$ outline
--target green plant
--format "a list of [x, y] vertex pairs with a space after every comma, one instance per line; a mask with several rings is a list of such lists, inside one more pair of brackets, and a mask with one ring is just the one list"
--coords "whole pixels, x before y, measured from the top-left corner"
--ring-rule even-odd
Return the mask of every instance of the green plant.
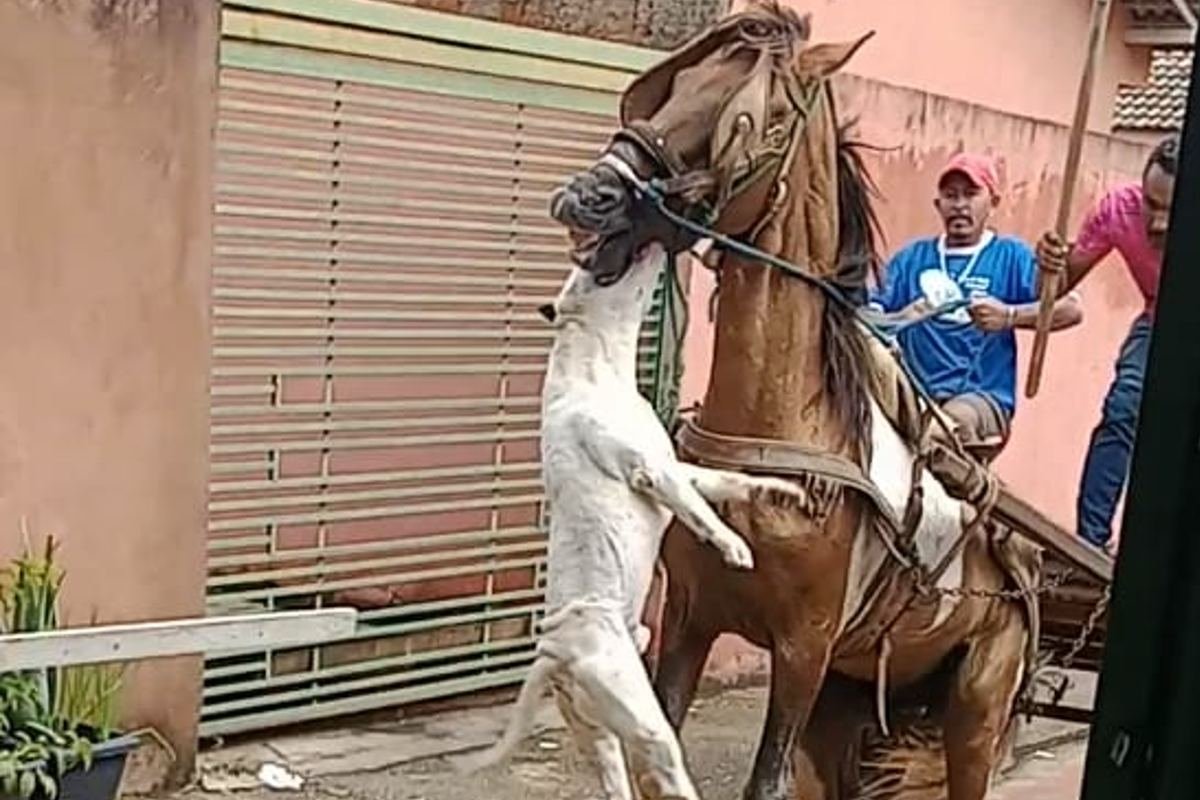
[[[0, 795], [29, 798], [37, 791], [50, 798], [57, 797], [59, 778], [75, 767], [90, 768], [93, 744], [109, 739], [115, 725], [122, 670], [118, 667], [90, 665], [70, 668], [51, 668], [14, 673], [0, 673]], [[26, 535], [25, 551], [0, 572], [0, 633], [33, 633], [57, 629], [59, 622], [59, 596], [65, 576], [54, 560], [57, 547], [52, 537], [48, 537], [40, 554], [32, 552]]]
[[91, 768], [92, 742], [78, 730], [65, 726], [47, 709], [38, 683], [30, 673], [0, 673], [0, 795], [28, 798], [39, 790], [48, 798], [57, 798], [59, 777], [74, 767]]
[[58, 718], [77, 728], [85, 728], [93, 732], [96, 740], [101, 741], [110, 738], [118, 722], [120, 691], [123, 682], [124, 668], [110, 665], [86, 665], [62, 669], [57, 673], [54, 711]]

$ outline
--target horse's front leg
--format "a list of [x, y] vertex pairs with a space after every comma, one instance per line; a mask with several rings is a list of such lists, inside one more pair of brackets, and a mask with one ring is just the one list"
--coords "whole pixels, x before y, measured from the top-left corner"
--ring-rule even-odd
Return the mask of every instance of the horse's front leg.
[[717, 625], [704, 594], [697, 590], [697, 557], [703, 557], [698, 551], [703, 547], [676, 523], [668, 532], [664, 547], [664, 561], [668, 568], [667, 590], [660, 631], [659, 655], [653, 679], [655, 692], [672, 727], [678, 733], [681, 729], [692, 702], [717, 632]]
[[754, 762], [749, 783], [744, 792], [744, 800], [792, 800], [794, 759], [803, 755], [797, 751], [798, 740], [807, 725], [828, 668], [833, 641], [831, 635], [823, 633], [818, 625], [801, 624], [794, 627], [792, 635], [775, 639], [773, 643], [769, 703], [762, 735]]
[[965, 658], [959, 668], [950, 696], [944, 723], [944, 746], [946, 757], [948, 784], [948, 800], [984, 800], [988, 793], [992, 775], [1001, 757], [1000, 746], [1011, 716], [1011, 711], [1022, 676], [1028, 631], [1022, 611], [1013, 604], [1005, 604], [1002, 625], [971, 642]]

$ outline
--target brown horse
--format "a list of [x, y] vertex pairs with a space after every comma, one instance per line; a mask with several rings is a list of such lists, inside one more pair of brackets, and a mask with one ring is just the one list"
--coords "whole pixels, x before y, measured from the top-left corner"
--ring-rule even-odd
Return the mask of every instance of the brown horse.
[[[701, 238], [662, 211], [655, 194], [673, 211], [800, 266], [819, 281], [802, 280], [726, 246], [720, 261], [714, 361], [703, 409], [680, 438], [683, 455], [704, 463], [796, 478], [808, 486], [810, 502], [786, 505], [771, 497], [726, 507], [721, 514], [752, 543], [757, 569], [742, 575], [724, 568], [720, 556], [673, 529], [663, 549], [669, 577], [656, 688], [672, 724], [681, 726], [715, 636], [734, 631], [771, 653], [770, 705], [745, 796], [750, 800], [854, 796], [860, 789], [840, 769], [862, 734], [846, 730], [847, 686], [866, 685], [901, 718], [898, 697], [932, 684], [944, 740], [944, 774], [950, 800], [983, 800], [999, 756], [1015, 696], [1028, 675], [1038, 613], [1032, 590], [1041, 575], [1036, 551], [984, 524], [971, 524], [935, 563], [923, 558], [911, 535], [928, 505], [918, 491], [890, 510], [869, 474], [875, 430], [891, 421], [915, 448], [921, 430], [895, 407], [883, 422], [879, 355], [863, 335], [852, 306], [862, 300], [875, 240], [869, 180], [837, 121], [829, 80], [863, 43], [809, 45], [809, 20], [766, 0], [720, 22], [634, 81], [622, 99], [622, 127], [597, 165], [573, 178], [553, 199], [552, 214], [572, 232], [575, 262], [602, 281], [618, 281], [637, 250], [653, 239], [680, 253]], [[954, 588], [979, 590], [979, 594], [937, 592], [952, 572]], [[1006, 600], [996, 590], [1016, 588], [1026, 602]], [[936, 494], [926, 471], [919, 485]]]

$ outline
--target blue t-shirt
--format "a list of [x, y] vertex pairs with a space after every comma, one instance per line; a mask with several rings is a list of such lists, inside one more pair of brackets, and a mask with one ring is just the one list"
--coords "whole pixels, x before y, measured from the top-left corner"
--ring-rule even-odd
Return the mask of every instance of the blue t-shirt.
[[[883, 286], [871, 296], [871, 304], [891, 314], [923, 297], [934, 307], [960, 297], [971, 298], [989, 296], [1006, 304], [1026, 304], [1038, 300], [1037, 269], [1034, 251], [1021, 240], [987, 233], [978, 245], [970, 248], [946, 248], [944, 270], [937, 237], [917, 240], [896, 254], [887, 265]], [[990, 334], [972, 325], [966, 308], [901, 330], [899, 342], [905, 358], [928, 393], [939, 402], [970, 391], [989, 395], [1011, 416], [1015, 411], [1016, 339], [1012, 329]]]

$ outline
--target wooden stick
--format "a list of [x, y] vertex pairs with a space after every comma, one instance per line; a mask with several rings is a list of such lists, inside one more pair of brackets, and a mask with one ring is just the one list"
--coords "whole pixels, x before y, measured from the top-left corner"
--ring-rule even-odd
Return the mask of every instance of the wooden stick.
[[[1098, 63], [1105, 39], [1112, 0], [1094, 0], [1091, 11], [1088, 49], [1081, 79], [1071, 131], [1055, 230], [1063, 241], [1067, 241], [1070, 212], [1075, 191]], [[1028, 398], [1034, 398], [1039, 390], [1052, 316], [1059, 289], [1060, 274], [1042, 272], [1037, 325], [1025, 393]]]

